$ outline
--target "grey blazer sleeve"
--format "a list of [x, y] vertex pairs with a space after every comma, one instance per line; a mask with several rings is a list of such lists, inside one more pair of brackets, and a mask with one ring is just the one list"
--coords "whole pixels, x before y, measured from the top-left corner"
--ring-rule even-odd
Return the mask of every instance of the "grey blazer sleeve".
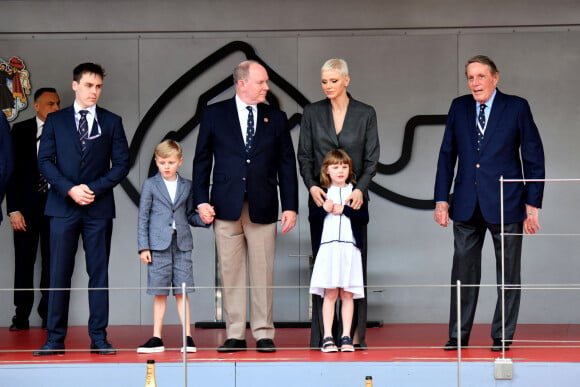
[[151, 189], [151, 185], [149, 180], [145, 180], [142, 187], [139, 205], [138, 218], [138, 230], [137, 234], [138, 252], [143, 250], [150, 249], [149, 236], [149, 229], [150, 215], [153, 199], [153, 195]]

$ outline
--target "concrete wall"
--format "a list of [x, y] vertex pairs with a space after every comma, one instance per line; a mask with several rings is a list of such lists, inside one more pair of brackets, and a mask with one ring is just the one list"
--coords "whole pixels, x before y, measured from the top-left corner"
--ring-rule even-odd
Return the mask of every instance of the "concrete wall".
[[[108, 70], [100, 105], [121, 114], [136, 159], [124, 187], [115, 189], [118, 207], [110, 266], [111, 302], [111, 324], [151, 324], [151, 300], [140, 288], [146, 285], [146, 272], [136, 253], [137, 208], [128, 193], [132, 185], [137, 191], [148, 174], [153, 148], [169, 131], [177, 131], [186, 152], [182, 173], [189, 178], [197, 133], [195, 122], [197, 104], [206, 92], [229, 76], [234, 65], [255, 53], [285, 82], [272, 80], [271, 90], [289, 116], [302, 113], [301, 100], [314, 101], [323, 98], [318, 76], [321, 63], [333, 56], [347, 59], [352, 77], [350, 92], [354, 97], [377, 108], [381, 145], [381, 164], [394, 164], [401, 155], [405, 124], [416, 115], [446, 115], [451, 99], [468, 91], [463, 72], [464, 61], [478, 52], [492, 56], [501, 70], [500, 90], [528, 98], [544, 141], [548, 178], [576, 178], [580, 157], [575, 149], [580, 142], [578, 97], [580, 58], [580, 7], [576, 1], [498, 1], [481, 2], [412, 0], [408, 1], [336, 1], [331, 4], [302, 1], [287, 2], [237, 1], [100, 1], [29, 1], [0, 1], [0, 59], [18, 56], [27, 63], [33, 89], [49, 85], [59, 89], [63, 107], [72, 103], [74, 97], [70, 86], [73, 66], [86, 60], [100, 63]], [[433, 222], [431, 211], [406, 207], [371, 193], [371, 222], [369, 228], [369, 318], [389, 322], [447, 322], [452, 243], [452, 229], [442, 229]], [[298, 226], [290, 233], [279, 237], [275, 279], [275, 318], [279, 321], [308, 321], [309, 241], [305, 189], [301, 183], [301, 212]], [[525, 284], [578, 284], [576, 251], [580, 240], [577, 236], [527, 236], [524, 242], [523, 277]], [[421, 125], [416, 128], [411, 157], [406, 167], [394, 175], [378, 174], [374, 181], [386, 189], [414, 199], [431, 200], [437, 154], [443, 131], [443, 125]], [[530, 323], [577, 323], [580, 312], [572, 307], [578, 293], [571, 290], [524, 290], [520, 321]], [[192, 299], [194, 321], [215, 319], [213, 231], [195, 229], [194, 265], [196, 285], [201, 286]], [[541, 217], [542, 234], [576, 234], [577, 183], [548, 183]], [[0, 326], [8, 326], [12, 313], [13, 236], [7, 221], [0, 229]], [[494, 261], [490, 242], [486, 244], [482, 293], [476, 321], [489, 323], [495, 299]], [[88, 310], [85, 289], [73, 292], [70, 323], [76, 325], [86, 325]], [[87, 287], [82, 247], [72, 286]], [[180, 82], [167, 94], [163, 93], [188, 71], [200, 70], [187, 82]], [[233, 96], [233, 88], [212, 95], [211, 102]], [[176, 323], [176, 315], [170, 308], [166, 321]], [[17, 120], [33, 116], [30, 106]], [[297, 146], [299, 126], [291, 132]]]

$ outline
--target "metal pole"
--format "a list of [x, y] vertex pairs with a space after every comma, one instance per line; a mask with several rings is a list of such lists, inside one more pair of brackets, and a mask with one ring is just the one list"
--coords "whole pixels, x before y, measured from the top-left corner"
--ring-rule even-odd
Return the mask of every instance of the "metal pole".
[[505, 255], [504, 216], [504, 185], [503, 174], [500, 178], [500, 201], [501, 217], [500, 221], [501, 241], [501, 283], [502, 321], [502, 358], [505, 359], [505, 293]]
[[458, 381], [457, 387], [461, 387], [462, 383], [461, 360], [461, 349], [462, 345], [461, 338], [461, 281], [457, 280], [456, 284], [457, 284], [456, 290], [457, 294], [456, 296], [457, 300], [457, 355], [458, 353], [457, 360], [457, 383]]
[[214, 243], [214, 259], [215, 263], [214, 270], [215, 295], [214, 297], [215, 309], [215, 322], [223, 321], [223, 290], [221, 282], [219, 259], [217, 249], [217, 244]]
[[183, 373], [184, 387], [187, 387], [187, 342], [186, 338], [187, 334], [186, 325], [189, 324], [189, 314], [185, 313], [187, 312], [186, 304], [187, 300], [186, 299], [187, 295], [186, 290], [186, 286], [185, 282], [182, 282], [182, 315], [184, 316], [183, 320], [182, 329], [182, 337], [183, 359]]

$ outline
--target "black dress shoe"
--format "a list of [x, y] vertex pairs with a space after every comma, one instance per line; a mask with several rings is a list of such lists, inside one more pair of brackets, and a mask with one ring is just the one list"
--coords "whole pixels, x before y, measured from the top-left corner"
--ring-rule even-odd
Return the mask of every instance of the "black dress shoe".
[[65, 348], [64, 343], [55, 342], [49, 341], [47, 341], [40, 349], [33, 352], [34, 357], [35, 356], [41, 356], [58, 355], [62, 355], [66, 352], [64, 350]]
[[[493, 339], [493, 343], [491, 349], [491, 351], [495, 352], [499, 352], [502, 351], [502, 339]], [[503, 344], [505, 347], [505, 351], [507, 351], [510, 349], [511, 341], [505, 341], [505, 343]]]
[[355, 351], [362, 350], [368, 350], [366, 343], [357, 343], [353, 345], [355, 346], [354, 347]]
[[[458, 343], [456, 338], [450, 338], [446, 344], [444, 346], [444, 350], [449, 351], [458, 349]], [[463, 349], [467, 347], [468, 347], [468, 341], [466, 340], [462, 340], [461, 344], [461, 348]]]
[[246, 342], [246, 340], [231, 339], [227, 339], [223, 345], [217, 348], [218, 353], [219, 352], [225, 353], [232, 352], [245, 351], [247, 347]]
[[27, 330], [30, 328], [28, 319], [24, 320], [18, 319], [15, 315], [12, 319], [12, 323], [9, 328], [10, 331], [18, 331]]
[[265, 353], [269, 353], [276, 352], [276, 348], [274, 343], [272, 339], [265, 338], [257, 341], [257, 351], [260, 352]]
[[116, 354], [116, 351], [109, 342], [105, 339], [101, 340], [91, 342], [91, 353], [102, 355], [112, 355]]

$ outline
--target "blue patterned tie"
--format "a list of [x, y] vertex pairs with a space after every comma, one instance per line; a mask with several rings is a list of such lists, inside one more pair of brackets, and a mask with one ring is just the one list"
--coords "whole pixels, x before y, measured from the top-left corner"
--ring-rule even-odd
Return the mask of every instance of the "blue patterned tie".
[[484, 133], [486, 124], [485, 111], [486, 105], [484, 104], [480, 104], [480, 108], [477, 120], [478, 120], [478, 124], [477, 139], [477, 151], [479, 152], [482, 143], [484, 138]]
[[87, 116], [88, 112], [88, 110], [80, 110], [79, 113], [81, 116], [79, 120], [79, 126], [78, 130], [80, 138], [81, 146], [81, 150], [84, 152], [86, 149], [86, 145], [88, 134], [88, 124], [86, 116]]
[[[43, 193], [44, 193], [48, 192], [49, 186], [49, 184], [45, 177], [39, 172], [38, 186], [37, 187], [38, 192]], [[42, 136], [38, 136], [37, 138], [37, 142], [39, 142], [41, 137]], [[42, 127], [43, 126], [39, 127], [42, 128]]]
[[479, 129], [482, 133], [484, 133], [486, 125], [485, 111], [486, 105], [484, 104], [480, 104], [480, 109], [478, 117]]
[[38, 186], [37, 188], [38, 192], [43, 193], [47, 193], [49, 188], [49, 184], [45, 177], [40, 173], [39, 172]]
[[248, 153], [251, 151], [254, 135], [255, 131], [254, 128], [254, 121], [253, 110], [251, 106], [247, 106], [246, 108], [248, 111], [247, 129], [246, 140], [246, 144], [245, 148]]

